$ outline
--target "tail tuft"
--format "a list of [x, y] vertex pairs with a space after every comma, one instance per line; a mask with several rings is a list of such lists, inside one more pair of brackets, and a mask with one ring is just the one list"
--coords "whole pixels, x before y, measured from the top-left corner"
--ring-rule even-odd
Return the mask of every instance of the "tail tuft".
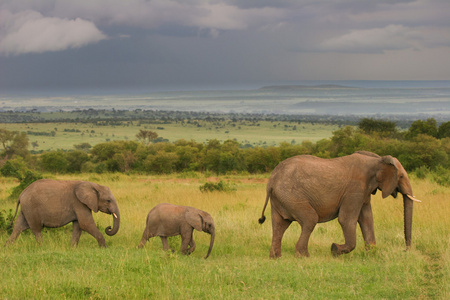
[[266, 218], [267, 217], [263, 216], [259, 219], [259, 223], [262, 224], [265, 222]]

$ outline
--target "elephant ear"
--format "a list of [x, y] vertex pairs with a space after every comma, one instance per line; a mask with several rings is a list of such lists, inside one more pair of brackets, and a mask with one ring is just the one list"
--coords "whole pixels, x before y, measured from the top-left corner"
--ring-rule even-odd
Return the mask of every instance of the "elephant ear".
[[185, 216], [187, 223], [193, 227], [195, 229], [199, 231], [202, 231], [203, 218], [202, 217], [199, 210], [188, 208], [186, 211]]
[[89, 208], [96, 213], [98, 212], [98, 192], [92, 183], [88, 182], [81, 182], [81, 183], [75, 186], [75, 194], [79, 201], [86, 205]]
[[385, 198], [394, 193], [397, 187], [398, 183], [398, 178], [397, 176], [398, 170], [395, 164], [395, 159], [391, 156], [385, 156], [381, 158], [379, 171], [377, 173], [376, 177], [378, 184], [378, 186], [382, 192], [382, 197]]

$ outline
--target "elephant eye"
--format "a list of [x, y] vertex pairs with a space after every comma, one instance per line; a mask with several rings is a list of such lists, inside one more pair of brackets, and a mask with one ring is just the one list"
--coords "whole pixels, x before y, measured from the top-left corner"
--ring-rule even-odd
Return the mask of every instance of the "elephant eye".
[[112, 201], [110, 200], [106, 200], [107, 203], [110, 203]]

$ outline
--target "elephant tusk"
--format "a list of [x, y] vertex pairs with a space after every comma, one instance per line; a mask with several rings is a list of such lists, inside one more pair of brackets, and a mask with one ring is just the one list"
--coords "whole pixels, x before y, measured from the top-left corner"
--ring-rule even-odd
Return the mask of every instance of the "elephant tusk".
[[[113, 212], [113, 216], [117, 219], [117, 215], [114, 213]], [[417, 200], [416, 199], [416, 201], [417, 201]]]
[[418, 202], [422, 202], [422, 201], [415, 198], [414, 196], [407, 194], [407, 197], [413, 201]]

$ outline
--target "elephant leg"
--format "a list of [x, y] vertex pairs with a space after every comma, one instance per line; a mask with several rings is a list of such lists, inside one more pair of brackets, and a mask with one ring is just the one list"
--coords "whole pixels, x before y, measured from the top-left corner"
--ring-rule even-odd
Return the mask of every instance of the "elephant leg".
[[192, 253], [188, 251], [188, 246], [190, 245], [193, 238], [193, 228], [192, 227], [188, 228], [182, 229], [181, 236], [182, 241], [181, 244], [181, 248], [180, 250], [182, 254], [190, 255], [188, 254]]
[[25, 218], [22, 213], [20, 213], [17, 218], [13, 228], [13, 231], [11, 235], [7, 241], [6, 241], [5, 245], [11, 244], [15, 241], [22, 231], [23, 231], [30, 228]]
[[35, 238], [38, 244], [41, 245], [42, 243], [42, 235], [41, 233], [43, 226], [41, 222], [33, 222], [31, 221], [29, 222], [30, 228], [35, 236]]
[[77, 246], [82, 232], [78, 221], [73, 221], [73, 230], [71, 244], [72, 247], [76, 247]]
[[189, 253], [193, 253], [196, 247], [196, 245], [193, 238], [191, 238], [191, 240], [189, 244], [189, 247], [188, 251]]
[[301, 224], [301, 229], [302, 229], [300, 237], [296, 245], [296, 256], [302, 256], [309, 257], [310, 255], [308, 249], [308, 245], [311, 233], [312, 233], [317, 223], [318, 222], [309, 222], [302, 225]]
[[281, 257], [281, 243], [283, 235], [286, 230], [290, 225], [292, 221], [284, 219], [281, 215], [277, 213], [273, 207], [272, 208], [272, 243], [270, 251], [270, 258], [276, 258]]
[[348, 217], [347, 214], [341, 211], [339, 215], [338, 220], [340, 224], [344, 234], [345, 244], [340, 245], [335, 243], [332, 244], [331, 249], [333, 256], [339, 256], [339, 255], [351, 252], [356, 246], [356, 229], [358, 217]]
[[142, 238], [138, 246], [138, 248], [143, 248], [148, 240], [150, 240], [148, 239], [152, 237], [155, 235], [151, 235], [149, 230], [147, 225], [145, 229], [146, 230], [144, 230]]
[[366, 250], [372, 248], [370, 247], [376, 244], [375, 236], [374, 231], [373, 215], [372, 213], [371, 204], [369, 203], [365, 203], [367, 204], [364, 204], [361, 210], [358, 220], [366, 246]]
[[165, 251], [167, 251], [171, 249], [168, 243], [168, 240], [166, 236], [160, 236], [162, 243], [164, 252]]
[[310, 255], [308, 249], [308, 245], [311, 234], [318, 222], [319, 218], [315, 209], [311, 206], [304, 206], [301, 211], [297, 211], [292, 215], [295, 219], [301, 226], [301, 234], [298, 241], [296, 245], [296, 256], [302, 256], [309, 257]]
[[105, 247], [106, 249], [106, 242], [104, 237], [97, 227], [90, 211], [88, 215], [81, 214], [80, 216], [76, 216], [78, 217], [78, 221], [80, 228], [88, 233], [94, 237], [97, 241], [100, 247]]

